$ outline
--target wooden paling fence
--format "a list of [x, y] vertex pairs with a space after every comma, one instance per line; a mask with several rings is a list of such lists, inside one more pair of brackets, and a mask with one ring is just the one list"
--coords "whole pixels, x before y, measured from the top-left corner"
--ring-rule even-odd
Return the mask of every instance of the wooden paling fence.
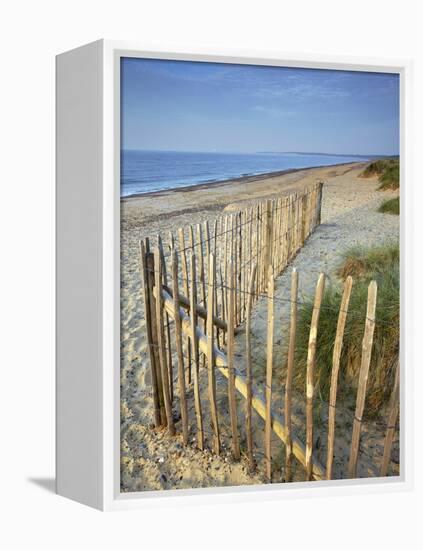
[[169, 246], [179, 252], [185, 297], [189, 296], [187, 258], [187, 253], [194, 253], [197, 258], [197, 268], [199, 304], [206, 308], [208, 281], [208, 271], [205, 259], [210, 253], [214, 253], [216, 277], [220, 290], [215, 290], [216, 311], [224, 321], [228, 316], [228, 300], [229, 260], [233, 262], [235, 292], [234, 315], [236, 326], [245, 321], [247, 294], [251, 265], [255, 261], [257, 265], [255, 289], [257, 295], [266, 290], [270, 267], [276, 275], [280, 274], [303, 245], [307, 238], [320, 223], [323, 182], [317, 182], [303, 191], [259, 202], [241, 210], [218, 217], [212, 224], [207, 222], [178, 229], [177, 236], [169, 235]]
[[[298, 273], [293, 269], [290, 302], [290, 322], [283, 410], [276, 411], [272, 405], [275, 320], [275, 280], [320, 221], [322, 183], [302, 193], [258, 204], [241, 212], [218, 218], [210, 234], [208, 223], [204, 224], [204, 240], [201, 226], [188, 228], [189, 246], [185, 245], [186, 228], [178, 231], [179, 248], [171, 234], [169, 242], [170, 255], [166, 256], [161, 237], [152, 251], [149, 238], [140, 242], [140, 261], [150, 359], [155, 426], [167, 428], [171, 435], [175, 434], [175, 408], [179, 409], [183, 442], [188, 445], [190, 430], [195, 431], [197, 448], [204, 449], [208, 440], [216, 454], [221, 453], [221, 425], [223, 412], [218, 410], [216, 386], [216, 377], [222, 375], [227, 381], [229, 426], [233, 458], [237, 461], [245, 450], [251, 470], [255, 468], [257, 451], [253, 449], [252, 412], [264, 420], [264, 468], [267, 479], [272, 481], [272, 433], [276, 435], [285, 446], [284, 476], [287, 482], [292, 480], [292, 462], [294, 457], [302, 466], [307, 480], [332, 479], [334, 451], [337, 385], [344, 332], [353, 280], [349, 276], [345, 282], [334, 345], [327, 436], [327, 460], [325, 465], [316, 458], [313, 446], [314, 375], [316, 366], [316, 348], [320, 313], [325, 285], [325, 275], [321, 274], [317, 281], [308, 348], [305, 393], [306, 400], [305, 443], [294, 433], [292, 422], [292, 385], [294, 366], [298, 295]], [[362, 423], [375, 326], [377, 286], [374, 281], [369, 284], [367, 312], [364, 320], [362, 355], [347, 477], [356, 477]], [[263, 388], [254, 383], [251, 336], [253, 328], [251, 318], [253, 305], [259, 296], [267, 296], [266, 380]], [[389, 408], [389, 416], [382, 465], [379, 474], [387, 476], [399, 407], [399, 364], [396, 381]], [[238, 325], [245, 321], [246, 334], [243, 361], [235, 356], [235, 339]], [[236, 392], [244, 398], [245, 426], [240, 426]], [[193, 399], [196, 422], [189, 421], [188, 404]], [[246, 449], [241, 448], [241, 436], [245, 436]], [[204, 370], [206, 391], [200, 375]], [[205, 399], [208, 406], [208, 418], [205, 414]]]

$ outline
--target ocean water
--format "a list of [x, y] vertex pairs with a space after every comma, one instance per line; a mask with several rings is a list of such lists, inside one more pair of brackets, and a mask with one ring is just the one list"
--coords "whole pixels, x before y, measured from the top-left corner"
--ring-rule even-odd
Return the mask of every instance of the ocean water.
[[126, 150], [121, 153], [121, 196], [126, 196], [205, 183], [211, 183], [249, 175], [256, 175], [289, 169], [331, 165], [364, 160], [368, 160], [368, 157], [303, 153], [263, 153], [243, 154], [159, 151], [146, 151]]

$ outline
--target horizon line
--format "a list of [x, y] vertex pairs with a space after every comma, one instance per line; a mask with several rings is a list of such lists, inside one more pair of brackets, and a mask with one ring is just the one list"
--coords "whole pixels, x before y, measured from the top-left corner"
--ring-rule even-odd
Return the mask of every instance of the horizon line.
[[326, 152], [312, 151], [238, 151], [234, 150], [230, 151], [205, 150], [173, 149], [157, 149], [135, 148], [132, 147], [126, 148], [121, 147], [121, 152], [126, 151], [151, 152], [161, 152], [184, 153], [192, 153], [223, 154], [241, 154], [245, 155], [262, 154], [274, 154], [278, 155], [287, 154], [332, 156], [347, 157], [400, 157], [399, 153], [341, 153]]

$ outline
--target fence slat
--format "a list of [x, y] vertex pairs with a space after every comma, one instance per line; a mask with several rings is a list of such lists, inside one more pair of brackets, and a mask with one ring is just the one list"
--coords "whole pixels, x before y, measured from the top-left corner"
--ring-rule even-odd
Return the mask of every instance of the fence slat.
[[214, 298], [213, 287], [215, 284], [215, 266], [214, 255], [210, 254], [209, 258], [208, 283], [207, 319], [206, 327], [207, 333], [207, 339], [208, 343], [207, 348], [208, 389], [210, 405], [212, 424], [214, 435], [214, 450], [216, 454], [220, 454], [220, 441], [218, 417], [216, 397], [215, 362], [214, 343], [214, 325], [213, 321], [214, 309]]
[[316, 288], [314, 304], [311, 322], [308, 348], [306, 382], [306, 471], [307, 480], [312, 480], [313, 446], [313, 410], [314, 388], [314, 374], [316, 358], [316, 346], [318, 325], [321, 305], [323, 297], [325, 282], [325, 274], [320, 274]]
[[263, 225], [262, 206], [260, 202], [257, 207], [258, 208], [257, 215], [257, 222], [258, 242], [257, 246], [258, 262], [258, 271], [257, 294], [261, 293], [263, 286], [263, 278], [264, 266], [263, 257], [264, 253], [263, 240]]
[[[166, 348], [167, 360], [168, 365], [167, 370], [169, 379], [170, 397], [172, 403], [173, 401], [173, 365], [172, 361], [171, 340], [170, 327], [169, 318], [167, 313], [165, 313], [166, 325], [167, 344]], [[160, 234], [157, 237], [159, 251], [160, 251], [161, 266], [162, 274], [162, 280], [167, 287], [168, 283], [167, 269], [162, 240]]]
[[228, 321], [227, 344], [228, 374], [228, 395], [232, 437], [232, 448], [233, 456], [237, 461], [240, 457], [240, 452], [238, 432], [235, 388], [234, 365], [234, 349], [235, 345], [234, 338], [235, 319], [234, 302], [235, 298], [234, 283], [235, 275], [232, 260], [229, 263], [229, 286]]
[[289, 262], [292, 257], [293, 253], [293, 202], [296, 195], [288, 195], [288, 209], [287, 216], [288, 214], [287, 227], [287, 243], [288, 241], [287, 250], [287, 262]]
[[160, 248], [157, 247], [154, 254], [155, 282], [155, 288], [157, 289], [155, 303], [156, 301], [156, 309], [157, 331], [159, 356], [162, 379], [164, 400], [168, 430], [171, 436], [175, 434], [173, 419], [169, 383], [169, 377], [167, 365], [167, 360], [165, 346], [165, 341], [163, 315], [163, 302], [161, 293], [162, 281], [162, 258]]
[[289, 214], [290, 196], [288, 196], [285, 201], [284, 208], [284, 236], [285, 234], [284, 241], [285, 244], [284, 249], [284, 263], [283, 267], [286, 267], [290, 258], [289, 239], [289, 225], [290, 221]]
[[161, 426], [161, 419], [157, 375], [156, 373], [157, 369], [154, 345], [152, 334], [151, 306], [150, 301], [153, 298], [148, 285], [148, 274], [146, 260], [146, 251], [145, 242], [141, 240], [140, 243], [139, 257], [140, 261], [140, 271], [142, 275], [142, 283], [144, 306], [147, 340], [149, 352], [152, 385], [153, 407], [154, 424], [157, 427]]
[[323, 188], [324, 182], [319, 180], [318, 185], [317, 195], [316, 214], [317, 212], [316, 220], [315, 224], [320, 225], [321, 223], [321, 216], [322, 200]]
[[[253, 262], [253, 251], [254, 247], [253, 242], [253, 229], [254, 227], [253, 210], [252, 206], [249, 210], [248, 221], [249, 219], [248, 230], [248, 260], [246, 288], [249, 289], [250, 285], [249, 282], [249, 278], [251, 274], [251, 270]], [[248, 294], [246, 297], [246, 305], [248, 298]], [[255, 291], [253, 289], [251, 292]]]
[[209, 223], [207, 220], [203, 223], [204, 229], [205, 251], [206, 258], [210, 258], [209, 257], [211, 251], [211, 248], [210, 243], [211, 245], [210, 232]]
[[251, 313], [254, 294], [256, 273], [257, 269], [256, 261], [254, 262], [251, 268], [251, 272], [249, 282], [249, 289], [247, 298], [246, 313], [246, 384], [247, 388], [246, 403], [246, 430], [247, 452], [250, 470], [254, 470], [255, 466], [255, 462], [253, 454], [252, 420], [252, 372], [251, 341], [252, 328], [251, 325]]
[[201, 294], [202, 298], [201, 303], [203, 307], [206, 307], [206, 295], [205, 272], [204, 263], [203, 244], [202, 229], [200, 224], [197, 224], [197, 249], [198, 265], [198, 269], [199, 281], [201, 285]]
[[[183, 282], [184, 295], [189, 301], [189, 290], [188, 271], [186, 250], [185, 243], [184, 229], [182, 227], [178, 229], [179, 246], [181, 258], [181, 266]], [[184, 335], [184, 340], [187, 358], [186, 362], [187, 366], [186, 371], [188, 384], [192, 383], [191, 382], [191, 347], [190, 342], [188, 336]]]
[[174, 236], [172, 231], [169, 231], [169, 250], [172, 251], [174, 249], [175, 245], [175, 241]]
[[388, 475], [388, 471], [391, 458], [391, 452], [394, 434], [395, 434], [396, 425], [399, 412], [399, 376], [400, 372], [399, 363], [399, 358], [396, 365], [396, 367], [394, 387], [391, 395], [389, 407], [387, 430], [386, 431], [383, 456], [381, 465], [380, 476], [384, 477]]
[[[226, 215], [224, 219], [224, 232], [223, 255], [223, 277], [226, 287], [227, 275], [228, 250], [228, 235], [230, 226], [229, 225], [229, 217]], [[223, 318], [226, 320], [227, 318], [227, 292], [226, 288], [223, 289], [224, 295], [224, 302], [225, 306], [223, 310], [224, 312]]]
[[240, 325], [242, 321], [242, 290], [243, 256], [243, 244], [242, 240], [243, 234], [243, 229], [242, 222], [243, 224], [242, 216], [243, 212], [238, 212], [238, 255], [239, 261], [238, 265], [237, 284], [238, 291], [236, 295], [238, 316], [237, 325]]
[[244, 266], [245, 244], [246, 243], [242, 241], [245, 237], [244, 224], [244, 210], [239, 213], [239, 225], [238, 229], [239, 237], [239, 269], [238, 278], [239, 282], [238, 289], [239, 287], [238, 298], [239, 305], [238, 312], [238, 325], [242, 323], [243, 319], [243, 300], [244, 296], [243, 289], [244, 280], [243, 276], [244, 272]]
[[195, 254], [195, 244], [194, 233], [194, 229], [192, 225], [189, 225], [188, 227], [189, 245], [190, 250], [191, 248], [191, 253]]
[[276, 272], [279, 276], [280, 271], [281, 261], [282, 244], [281, 240], [282, 236], [282, 225], [281, 227], [282, 219], [282, 200], [280, 197], [277, 201], [277, 215], [276, 232], [275, 243], [276, 257], [274, 261]]
[[299, 196], [297, 192], [293, 201], [293, 212], [294, 216], [293, 221], [294, 225], [293, 226], [293, 255], [295, 255], [297, 251], [298, 247], [298, 225], [299, 227], [298, 219], [298, 215], [299, 211], [298, 208], [299, 200]]
[[147, 279], [148, 285], [148, 290], [150, 298], [150, 314], [151, 324], [152, 346], [152, 352], [154, 356], [156, 374], [161, 423], [162, 426], [167, 426], [167, 421], [164, 400], [162, 374], [159, 353], [159, 344], [157, 327], [158, 327], [156, 312], [156, 301], [153, 295], [153, 291], [155, 284], [155, 267], [154, 254], [147, 251], [146, 256]]
[[174, 317], [175, 329], [175, 340], [178, 365], [178, 384], [180, 401], [180, 405], [182, 425], [183, 442], [186, 446], [188, 442], [188, 412], [186, 398], [185, 375], [184, 368], [181, 324], [179, 298], [178, 269], [178, 264], [177, 253], [173, 247], [171, 255], [171, 259], [173, 283], [173, 293], [174, 309], [175, 313]]
[[[210, 248], [214, 255], [215, 259], [215, 265], [217, 265], [217, 219], [214, 221], [212, 235], [210, 244]], [[216, 279], [214, 287], [214, 306], [215, 316], [219, 319], [219, 314], [218, 291], [218, 284], [217, 280], [218, 272], [216, 266]], [[216, 342], [220, 348], [220, 332], [219, 327], [216, 327]]]
[[256, 276], [256, 284], [255, 291], [256, 295], [255, 300], [257, 300], [258, 294], [260, 290], [260, 270], [261, 262], [260, 253], [261, 251], [260, 246], [259, 223], [259, 206], [257, 203], [255, 210], [255, 249], [256, 247], [255, 253], [257, 260], [258, 266]]
[[[220, 283], [221, 306], [221, 312], [223, 320], [225, 319], [225, 306], [226, 308], [225, 299], [225, 287], [223, 278], [222, 269], [220, 268], [219, 267]], [[226, 340], [226, 331], [222, 331], [221, 334], [222, 340], [221, 345], [224, 345]]]
[[348, 469], [348, 478], [355, 478], [357, 473], [357, 463], [359, 448], [361, 430], [362, 418], [364, 410], [368, 375], [371, 358], [373, 339], [375, 324], [375, 315], [377, 295], [377, 284], [375, 280], [369, 284], [368, 291], [367, 310], [365, 328], [362, 346], [362, 353], [355, 412], [351, 446]]
[[285, 481], [292, 481], [292, 421], [291, 416], [292, 394], [292, 385], [294, 365], [294, 358], [296, 337], [297, 319], [298, 282], [298, 273], [294, 267], [291, 276], [291, 290], [290, 319], [289, 342], [288, 347], [287, 368], [285, 392], [285, 419], [287, 434], [286, 450], [285, 473]]
[[268, 310], [267, 333], [267, 346], [266, 377], [266, 411], [265, 434], [265, 449], [266, 477], [270, 483], [272, 478], [271, 455], [271, 435], [272, 431], [271, 420], [272, 390], [273, 355], [274, 331], [274, 279], [272, 267], [268, 265], [268, 273], [269, 278], [267, 286], [268, 288]]
[[[201, 224], [197, 224], [197, 247], [199, 280], [201, 288], [201, 298], [200, 303], [205, 309], [206, 305], [206, 289], [205, 270], [204, 261], [203, 244], [203, 240]], [[201, 358], [202, 367], [206, 366], [205, 365], [205, 357], [203, 354]], [[206, 322], [204, 319], [203, 327], [205, 332], [206, 328]]]
[[238, 243], [238, 212], [232, 216], [233, 224], [233, 229], [231, 237], [232, 238], [233, 250], [231, 257], [234, 265], [235, 277], [235, 294], [236, 298], [234, 304], [235, 317], [236, 321], [236, 325], [238, 325], [238, 310], [239, 312], [238, 303], [239, 291], [238, 281], [239, 259], [238, 254], [239, 250]]
[[265, 279], [268, 284], [270, 277], [270, 272], [273, 278], [273, 273], [271, 269], [272, 263], [272, 235], [273, 231], [272, 216], [272, 204], [270, 200], [266, 200], [266, 204], [265, 217], [266, 215], [265, 228]]
[[326, 474], [328, 480], [332, 479], [333, 462], [334, 454], [335, 425], [336, 415], [336, 410], [337, 390], [340, 362], [341, 357], [344, 333], [351, 292], [352, 288], [352, 279], [349, 275], [345, 281], [338, 319], [333, 354], [330, 388], [328, 424], [327, 449], [327, 457]]
[[191, 254], [190, 271], [191, 284], [190, 291], [190, 322], [191, 334], [190, 338], [191, 342], [193, 366], [192, 373], [193, 371], [194, 396], [197, 427], [197, 445], [200, 450], [203, 450], [204, 446], [204, 438], [202, 412], [199, 382], [199, 349], [197, 333], [197, 318], [196, 305], [197, 299], [196, 276], [196, 257], [194, 253]]

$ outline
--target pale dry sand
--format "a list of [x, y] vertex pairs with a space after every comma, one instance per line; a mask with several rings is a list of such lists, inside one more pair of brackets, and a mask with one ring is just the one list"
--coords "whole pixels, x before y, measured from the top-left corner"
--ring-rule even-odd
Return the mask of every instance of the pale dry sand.
[[[376, 192], [377, 180], [358, 178], [364, 164], [355, 164], [303, 170], [271, 177], [251, 178], [178, 191], [157, 193], [123, 200], [121, 204], [122, 231], [121, 236], [122, 261], [121, 274], [121, 337], [122, 341], [121, 396], [121, 489], [127, 491], [254, 484], [263, 482], [263, 421], [254, 416], [254, 440], [259, 467], [253, 475], [249, 474], [245, 456], [238, 463], [232, 460], [230, 450], [227, 386], [226, 379], [218, 374], [217, 385], [219, 411], [223, 436], [223, 451], [219, 458], [207, 450], [202, 452], [195, 449], [195, 420], [191, 387], [189, 400], [190, 438], [192, 445], [183, 448], [180, 435], [170, 439], [165, 432], [152, 429], [152, 404], [148, 352], [144, 335], [145, 327], [138, 269], [138, 239], [143, 236], [154, 236], [159, 232], [165, 239], [169, 231], [188, 224], [215, 219], [223, 209], [235, 209], [248, 202], [297, 190], [319, 180], [325, 180], [322, 211], [322, 223], [290, 265], [297, 267], [300, 275], [300, 295], [312, 296], [319, 271], [324, 271], [334, 284], [338, 284], [334, 273], [342, 252], [354, 244], [378, 244], [398, 237], [399, 221], [397, 216], [376, 213], [377, 207], [386, 198], [395, 196], [395, 192]], [[381, 455], [384, 435], [383, 426], [374, 423], [370, 426], [364, 425], [358, 473], [360, 477], [375, 476]], [[266, 304], [260, 300], [253, 312], [255, 380], [260, 381], [264, 376]], [[335, 453], [334, 477], [345, 476], [352, 417], [347, 410], [340, 409], [337, 419], [338, 425]], [[276, 310], [278, 334], [275, 349], [275, 406], [282, 407], [282, 373], [277, 367], [287, 328], [287, 308], [278, 300]], [[317, 457], [325, 461], [325, 423], [328, 407], [321, 406], [322, 426], [315, 426]], [[275, 438], [273, 442], [274, 480], [280, 482], [284, 455], [282, 443]], [[294, 424], [302, 437], [304, 409], [302, 397], [296, 396], [294, 404]], [[289, 296], [290, 266], [277, 282], [277, 297]], [[237, 338], [237, 360], [241, 369], [245, 335], [241, 332]], [[245, 449], [243, 427], [243, 403], [240, 397], [238, 408], [243, 449]], [[303, 479], [303, 469], [299, 466], [294, 473], [294, 479]], [[208, 448], [211, 441], [211, 426], [206, 424]], [[393, 457], [399, 456], [398, 440], [394, 442]], [[204, 394], [205, 417], [209, 418], [206, 399]], [[202, 373], [202, 385], [207, 387]], [[398, 463], [392, 473], [398, 473]], [[175, 426], [180, 430], [179, 418]]]

